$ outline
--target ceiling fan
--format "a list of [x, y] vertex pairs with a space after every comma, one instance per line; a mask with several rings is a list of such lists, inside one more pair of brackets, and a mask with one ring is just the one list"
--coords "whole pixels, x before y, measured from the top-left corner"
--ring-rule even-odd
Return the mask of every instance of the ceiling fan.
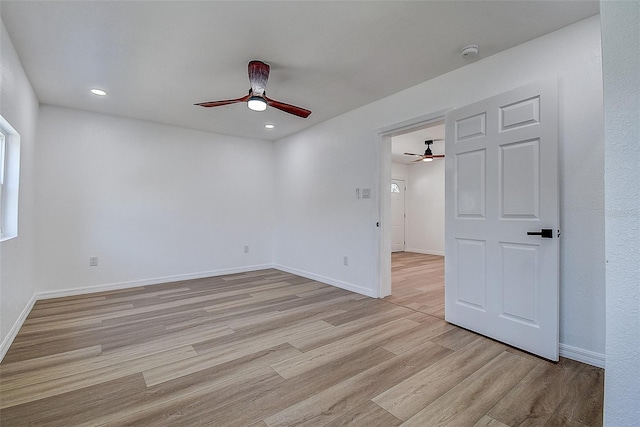
[[407, 153], [407, 152], [403, 153], [406, 155], [418, 156], [421, 158], [414, 161], [414, 162], [418, 162], [423, 161], [428, 162], [438, 158], [443, 158], [446, 156], [444, 155], [434, 155], [431, 150], [430, 145], [435, 141], [439, 141], [443, 139], [436, 139], [434, 140], [427, 140], [426, 139], [425, 144], [427, 147], [424, 153], [424, 154]]
[[251, 87], [248, 94], [240, 98], [227, 100], [198, 103], [193, 105], [205, 107], [214, 107], [243, 102], [247, 102], [248, 108], [255, 111], [264, 111], [269, 106], [300, 117], [305, 118], [312, 114], [309, 110], [267, 98], [265, 90], [270, 70], [270, 66], [262, 61], [253, 60], [248, 63], [248, 74]]

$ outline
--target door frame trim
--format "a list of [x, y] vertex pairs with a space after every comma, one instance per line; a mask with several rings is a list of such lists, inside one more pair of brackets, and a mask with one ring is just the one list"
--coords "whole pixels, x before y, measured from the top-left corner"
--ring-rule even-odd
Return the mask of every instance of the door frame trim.
[[447, 108], [374, 130], [377, 139], [375, 144], [376, 158], [376, 170], [375, 174], [377, 191], [377, 221], [380, 227], [375, 227], [374, 246], [375, 255], [374, 290], [374, 297], [382, 298], [391, 294], [391, 229], [390, 225], [391, 215], [391, 205], [390, 194], [388, 190], [388, 183], [391, 179], [391, 137], [421, 129], [435, 123], [444, 121], [446, 113], [454, 108]]

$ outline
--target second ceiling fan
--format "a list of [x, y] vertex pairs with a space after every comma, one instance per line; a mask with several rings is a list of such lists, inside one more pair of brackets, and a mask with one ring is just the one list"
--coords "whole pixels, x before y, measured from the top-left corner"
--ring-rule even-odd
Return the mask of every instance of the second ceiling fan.
[[205, 107], [214, 107], [227, 105], [236, 103], [247, 102], [248, 107], [255, 111], [263, 111], [269, 106], [299, 117], [306, 118], [311, 114], [311, 111], [303, 108], [288, 104], [268, 98], [265, 91], [270, 71], [270, 66], [262, 61], [253, 60], [248, 63], [248, 74], [251, 87], [248, 94], [240, 98], [226, 100], [205, 102], [194, 105]]
[[446, 155], [434, 155], [430, 149], [430, 145], [432, 145], [434, 141], [439, 141], [443, 139], [437, 139], [433, 140], [425, 140], [425, 144], [427, 147], [424, 154], [407, 153], [407, 152], [403, 153], [406, 155], [417, 156], [421, 157], [413, 162], [418, 162], [423, 161], [428, 162], [438, 158], [444, 158]]

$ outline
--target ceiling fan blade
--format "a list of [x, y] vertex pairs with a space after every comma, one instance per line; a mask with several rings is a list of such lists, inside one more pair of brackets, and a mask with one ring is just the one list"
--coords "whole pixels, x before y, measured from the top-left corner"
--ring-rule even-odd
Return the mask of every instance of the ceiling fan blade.
[[255, 60], [249, 62], [248, 67], [248, 74], [252, 92], [254, 95], [261, 96], [264, 94], [266, 87], [269, 75], [270, 70], [270, 66], [266, 63], [259, 61]]
[[311, 113], [311, 111], [306, 109], [288, 104], [270, 99], [264, 96], [265, 101], [266, 101], [268, 106], [273, 107], [280, 110], [303, 118], [307, 118]]
[[221, 106], [248, 101], [250, 97], [250, 95], [246, 95], [246, 96], [240, 98], [227, 100], [215, 101], [206, 102], [194, 104], [195, 105], [205, 107], [214, 107]]
[[402, 154], [407, 155], [418, 156], [422, 156], [421, 154], [409, 153], [406, 152]]
[[427, 157], [436, 158], [443, 158], [446, 156], [444, 155], [432, 155]]

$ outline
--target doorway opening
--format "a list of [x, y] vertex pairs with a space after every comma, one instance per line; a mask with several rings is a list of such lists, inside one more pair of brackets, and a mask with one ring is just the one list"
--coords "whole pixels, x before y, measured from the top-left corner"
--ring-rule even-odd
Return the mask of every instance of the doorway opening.
[[[440, 113], [409, 126], [399, 127], [382, 136], [382, 152], [391, 154], [385, 159], [384, 154], [382, 160], [388, 167], [382, 167], [381, 181], [386, 183], [384, 190], [389, 196], [386, 201], [382, 198], [381, 212], [388, 210], [388, 227], [381, 229], [383, 235], [388, 234], [389, 245], [382, 249], [381, 257], [389, 257], [389, 282], [388, 291], [381, 294], [387, 301], [444, 319], [444, 159], [437, 155], [444, 155], [445, 132], [444, 117]], [[427, 153], [432, 153], [434, 158], [423, 156]]]

